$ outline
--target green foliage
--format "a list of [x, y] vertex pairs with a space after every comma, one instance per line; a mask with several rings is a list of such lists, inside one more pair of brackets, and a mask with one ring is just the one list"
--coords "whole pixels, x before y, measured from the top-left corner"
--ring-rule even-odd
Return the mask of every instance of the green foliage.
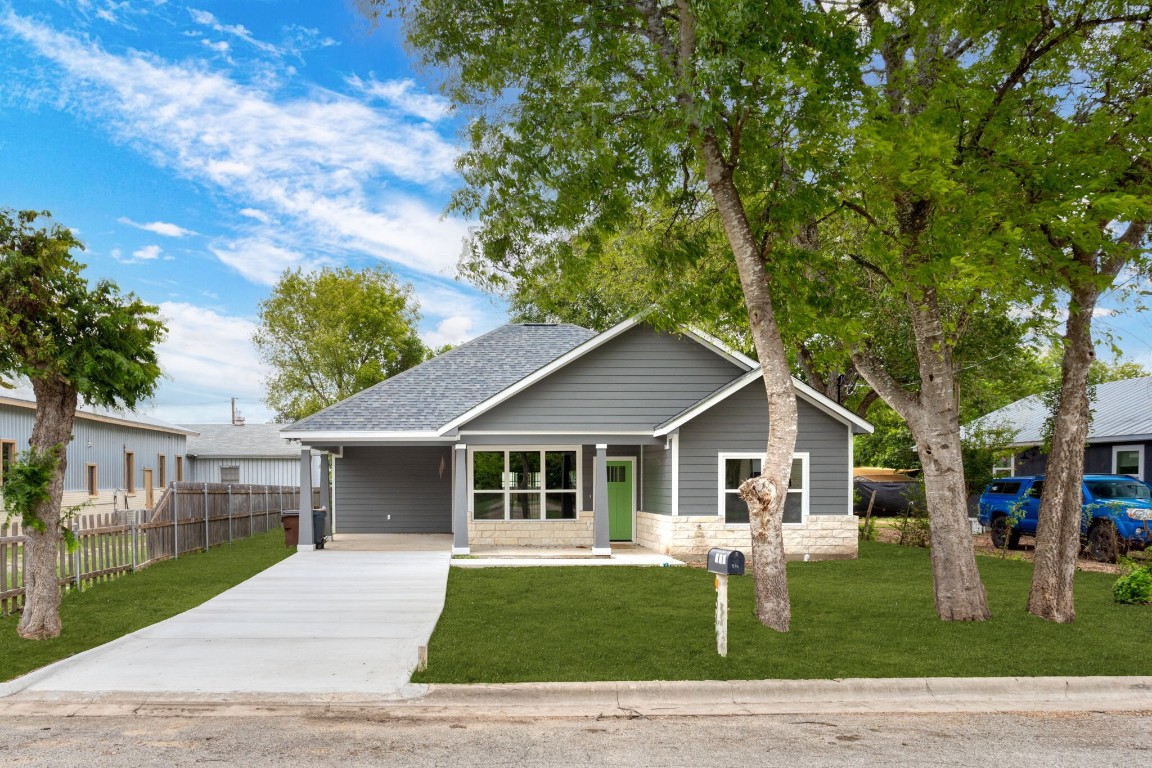
[[1152, 603], [1152, 566], [1135, 566], [1129, 568], [1114, 584], [1112, 590], [1113, 598], [1117, 603], [1128, 604], [1147, 604]]
[[876, 427], [873, 434], [859, 435], [854, 440], [854, 465], [884, 467], [896, 469], [908, 469], [919, 468], [920, 464], [915, 448], [915, 441], [903, 419], [885, 403], [879, 401], [870, 408], [868, 419]]
[[281, 422], [301, 419], [424, 361], [429, 354], [417, 335], [418, 307], [410, 285], [402, 284], [383, 266], [356, 271], [343, 267], [306, 273], [299, 269], [285, 271], [269, 297], [259, 304], [260, 326], [252, 338], [260, 357], [274, 369], [267, 383], [266, 401]]
[[993, 467], [1003, 458], [1012, 452], [1011, 446], [1017, 432], [1016, 428], [1010, 425], [979, 425], [968, 428], [962, 440], [962, 453], [967, 491], [970, 495], [980, 493], [993, 480]]
[[903, 516], [898, 521], [895, 528], [899, 531], [898, 545], [925, 548], [931, 547], [931, 528], [927, 510], [925, 487], [922, 481], [913, 483], [908, 483], [909, 487], [904, 492], [910, 501]]
[[131, 408], [152, 395], [161, 374], [155, 349], [166, 333], [155, 306], [147, 305], [131, 294], [122, 294], [113, 282], [102, 280], [90, 286], [82, 274], [84, 266], [73, 259], [72, 251], [83, 247], [68, 229], [54, 223], [37, 229], [37, 220], [51, 215], [45, 212], [1, 210], [0, 215], [0, 376], [24, 376], [30, 379], [53, 379], [66, 383], [88, 402], [105, 406]]
[[7, 520], [19, 519], [24, 528], [47, 532], [47, 525], [36, 513], [38, 508], [50, 499], [49, 487], [56, 474], [65, 446], [56, 446], [51, 450], [41, 451], [31, 447], [20, 453], [16, 461], [7, 468], [0, 491]]

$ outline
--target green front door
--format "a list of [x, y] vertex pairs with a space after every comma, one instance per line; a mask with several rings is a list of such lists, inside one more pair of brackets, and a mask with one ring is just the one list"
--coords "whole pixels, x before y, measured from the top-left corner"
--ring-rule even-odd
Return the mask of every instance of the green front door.
[[613, 541], [632, 541], [633, 537], [632, 525], [633, 517], [633, 464], [629, 461], [607, 461], [609, 525], [609, 538]]

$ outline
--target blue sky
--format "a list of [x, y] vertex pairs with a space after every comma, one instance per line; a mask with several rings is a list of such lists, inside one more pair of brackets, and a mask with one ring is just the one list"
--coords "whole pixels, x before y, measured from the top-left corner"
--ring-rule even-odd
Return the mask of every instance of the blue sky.
[[[460, 180], [454, 170], [461, 123], [449, 113], [431, 78], [413, 67], [391, 22], [372, 30], [350, 0], [25, 0], [0, 2], [0, 207], [50, 210], [88, 245], [84, 258], [93, 276], [106, 276], [161, 308], [171, 333], [160, 351], [166, 377], [151, 409], [160, 418], [185, 423], [226, 421], [233, 395], [248, 418], [262, 422], [271, 415], [262, 402], [263, 369], [249, 344], [258, 304], [285, 268], [385, 263], [414, 285], [423, 309], [422, 336], [430, 346], [462, 342], [505, 321], [504, 305], [453, 278], [467, 222], [442, 217], [444, 206]], [[1127, 356], [1152, 368], [1152, 328], [1147, 313], [1115, 310], [1114, 303], [1098, 312], [1096, 331], [1114, 333]]]
[[428, 344], [458, 343], [504, 322], [504, 306], [453, 277], [468, 223], [443, 217], [443, 208], [459, 180], [454, 168], [460, 122], [451, 116], [432, 79], [411, 66], [396, 27], [386, 22], [373, 30], [350, 0], [177, 0], [0, 2], [0, 207], [49, 210], [87, 245], [83, 257], [92, 276], [108, 277], [160, 307], [171, 331], [160, 355], [167, 376], [151, 410], [161, 418], [181, 422], [227, 421], [229, 398], [235, 396], [247, 418], [263, 421], [271, 414], [261, 401], [265, 373], [249, 343], [259, 302], [285, 268], [385, 263], [415, 287], [423, 311], [422, 335]]

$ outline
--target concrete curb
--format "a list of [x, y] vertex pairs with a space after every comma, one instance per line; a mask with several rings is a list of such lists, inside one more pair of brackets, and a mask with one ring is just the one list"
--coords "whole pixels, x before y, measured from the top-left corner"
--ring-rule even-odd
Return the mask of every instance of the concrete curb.
[[178, 694], [116, 693], [89, 695], [66, 692], [29, 692], [0, 700], [0, 714], [9, 716], [363, 716], [405, 719], [501, 719], [765, 715], [965, 712], [969, 713], [1098, 711], [1103, 712], [1152, 712], [1152, 677], [930, 678], [742, 681], [661, 681], [479, 685], [408, 685], [398, 695], [373, 697], [355, 694], [286, 694], [282, 693]]

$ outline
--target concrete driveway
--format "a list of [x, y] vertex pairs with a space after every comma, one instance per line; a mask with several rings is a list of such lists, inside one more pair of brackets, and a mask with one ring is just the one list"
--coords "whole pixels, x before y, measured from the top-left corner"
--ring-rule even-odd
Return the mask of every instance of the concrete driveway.
[[210, 694], [217, 693], [372, 694], [374, 698], [398, 695], [416, 665], [419, 646], [426, 644], [443, 608], [450, 557], [450, 540], [443, 547], [422, 551], [320, 551], [297, 554], [194, 609], [40, 671], [25, 691], [34, 695], [134, 692]]

